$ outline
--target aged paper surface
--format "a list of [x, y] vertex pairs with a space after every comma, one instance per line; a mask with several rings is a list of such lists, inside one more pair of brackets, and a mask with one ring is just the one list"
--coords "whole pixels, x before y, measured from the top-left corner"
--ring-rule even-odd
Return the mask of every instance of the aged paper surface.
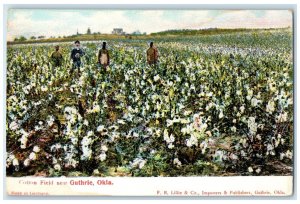
[[289, 196], [293, 194], [294, 128], [294, 104], [293, 11], [285, 9], [279, 10], [161, 10], [67, 9], [10, 9], [7, 14], [7, 43], [6, 158], [6, 180], [7, 194], [15, 196], [81, 195], [176, 196]]
[[96, 178], [92, 177], [86, 178], [47, 178], [25, 177], [21, 178], [7, 177], [7, 194], [19, 196], [21, 195], [36, 196], [67, 195], [122, 196], [289, 196], [293, 193], [291, 176], [269, 176], [267, 177], [183, 177], [161, 178], [117, 178], [113, 177], [103, 178]]

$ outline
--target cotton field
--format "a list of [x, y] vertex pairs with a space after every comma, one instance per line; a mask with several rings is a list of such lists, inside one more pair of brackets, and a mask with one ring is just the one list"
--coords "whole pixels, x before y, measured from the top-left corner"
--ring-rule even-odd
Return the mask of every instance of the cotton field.
[[[159, 61], [157, 65], [147, 65], [146, 60], [147, 40], [101, 40], [81, 43], [85, 53], [80, 71], [71, 72], [70, 54], [73, 42], [60, 43], [61, 51], [64, 58], [63, 65], [59, 67], [53, 67], [48, 57], [58, 43], [10, 45], [7, 51], [7, 88], [6, 165], [7, 175], [14, 176], [34, 175], [39, 176], [207, 176], [248, 175], [290, 175], [292, 171], [293, 157], [293, 73], [292, 32], [286, 31], [218, 35], [152, 39], [159, 52]], [[97, 53], [103, 41], [107, 42], [111, 63], [105, 70], [97, 64]]]

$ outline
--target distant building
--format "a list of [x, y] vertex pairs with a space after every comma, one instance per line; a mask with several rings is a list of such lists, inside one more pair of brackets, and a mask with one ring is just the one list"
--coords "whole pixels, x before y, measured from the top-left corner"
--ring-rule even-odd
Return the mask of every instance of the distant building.
[[126, 34], [125, 33], [122, 28], [114, 28], [112, 32], [112, 34], [122, 35]]

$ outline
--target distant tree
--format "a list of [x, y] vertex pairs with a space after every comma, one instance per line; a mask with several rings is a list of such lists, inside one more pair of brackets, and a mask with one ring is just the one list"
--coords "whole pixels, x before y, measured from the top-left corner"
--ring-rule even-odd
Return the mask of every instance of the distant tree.
[[44, 39], [46, 37], [44, 36], [38, 36], [38, 39]]
[[22, 36], [19, 38], [20, 39], [18, 40], [22, 42], [27, 40], [26, 37]]
[[87, 32], [86, 34], [90, 35], [91, 33], [91, 29], [89, 28], [88, 27]]
[[35, 40], [37, 38], [35, 36], [31, 36], [30, 38], [31, 40]]
[[15, 43], [16, 42], [20, 40], [18, 38], [14, 38]]
[[132, 35], [141, 35], [141, 32], [138, 30], [137, 30], [133, 32]]

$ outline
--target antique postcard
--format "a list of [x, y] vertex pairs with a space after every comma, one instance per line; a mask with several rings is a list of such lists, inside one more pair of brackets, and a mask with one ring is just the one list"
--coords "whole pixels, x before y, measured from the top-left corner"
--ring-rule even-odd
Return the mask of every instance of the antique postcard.
[[11, 8], [7, 10], [6, 91], [6, 191], [9, 196], [55, 196], [59, 195], [112, 196], [289, 196], [293, 195], [294, 133], [294, 103], [293, 10], [252, 10], [242, 9], [236, 10], [192, 9], [81, 9], [72, 7], [59, 9], [36, 8], [32, 9]]

